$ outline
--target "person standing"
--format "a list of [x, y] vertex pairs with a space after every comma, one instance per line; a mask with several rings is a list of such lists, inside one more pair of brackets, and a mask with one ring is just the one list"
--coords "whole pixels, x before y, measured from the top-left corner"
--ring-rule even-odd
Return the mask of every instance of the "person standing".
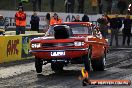
[[118, 14], [116, 14], [115, 17], [110, 19], [110, 22], [111, 34], [110, 46], [112, 46], [112, 43], [115, 36], [116, 46], [118, 46], [118, 34], [119, 30], [122, 26], [122, 21], [118, 16]]
[[32, 0], [33, 7], [33, 11], [36, 11], [37, 9], [37, 5], [38, 3], [38, 8], [40, 12], [41, 10], [41, 2], [43, 1], [39, 0]]
[[46, 18], [47, 26], [51, 25], [50, 24], [50, 13], [48, 13], [46, 14]]
[[98, 1], [96, 0], [91, 0], [91, 3], [93, 12], [96, 12], [98, 4]]
[[85, 12], [83, 17], [82, 18], [82, 22], [89, 22], [89, 17], [88, 17], [86, 12]]
[[107, 0], [107, 6], [108, 4], [107, 9], [106, 13], [107, 12], [109, 14], [111, 14], [112, 4], [112, 0]]
[[45, 34], [50, 25], [50, 19], [51, 21], [50, 13], [47, 13], [45, 17], [46, 25], [44, 30]]
[[[0, 26], [4, 26], [4, 24], [5, 24], [3, 15], [0, 14]], [[4, 29], [0, 29], [0, 36], [5, 34], [5, 30]]]
[[18, 8], [18, 12], [16, 12], [15, 16], [16, 30], [16, 35], [23, 34], [25, 34], [26, 20], [26, 13], [24, 11], [22, 6], [19, 6]]
[[80, 17], [78, 14], [75, 18], [76, 19], [71, 22], [81, 22]]
[[39, 17], [38, 17], [36, 12], [35, 11], [31, 17], [30, 23], [31, 25], [31, 30], [33, 31], [37, 31], [39, 34], [39, 21], [40, 21]]
[[54, 13], [54, 14], [50, 21], [50, 25], [57, 24], [58, 23], [62, 23], [62, 19], [58, 17], [58, 14]]
[[102, 0], [98, 0], [98, 2], [99, 14], [102, 14], [102, 9], [103, 7]]
[[38, 0], [38, 8], [41, 13], [42, 8], [41, 10], [41, 6], [42, 0]]
[[50, 0], [50, 8], [52, 12], [54, 12], [54, 8], [55, 0]]
[[65, 0], [65, 3], [66, 13], [73, 13], [74, 12], [74, 8], [75, 0]]
[[83, 13], [84, 11], [84, 1], [86, 0], [78, 0], [78, 13]]
[[131, 34], [132, 20], [130, 19], [130, 15], [127, 15], [123, 22], [124, 26], [122, 33], [123, 31], [123, 40], [122, 44], [125, 45], [126, 36], [128, 39], [127, 40], [127, 44], [129, 47], [130, 43], [130, 38]]
[[74, 12], [75, 0], [70, 0], [71, 4], [71, 13], [75, 13]]
[[106, 38], [106, 37], [108, 33], [108, 24], [109, 22], [106, 15], [102, 15], [102, 18], [97, 19], [98, 24], [99, 22], [100, 31], [103, 37]]
[[117, 4], [117, 6], [119, 10], [120, 14], [123, 14], [125, 9], [127, 8], [127, 5], [125, 0], [119, 0]]

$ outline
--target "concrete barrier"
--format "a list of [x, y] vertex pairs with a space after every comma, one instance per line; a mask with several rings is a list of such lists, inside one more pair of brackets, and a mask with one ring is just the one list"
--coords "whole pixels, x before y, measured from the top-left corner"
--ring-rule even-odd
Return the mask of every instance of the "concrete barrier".
[[14, 31], [5, 31], [5, 35], [16, 35], [16, 32]]
[[[25, 34], [31, 35], [32, 34], [36, 34], [34, 35], [39, 34], [41, 34], [36, 31], [25, 31]], [[5, 31], [5, 35], [16, 35], [16, 31]]]
[[3, 61], [3, 55], [4, 47], [3, 49], [4, 41], [4, 37], [2, 36], [0, 36], [0, 63], [4, 62]]

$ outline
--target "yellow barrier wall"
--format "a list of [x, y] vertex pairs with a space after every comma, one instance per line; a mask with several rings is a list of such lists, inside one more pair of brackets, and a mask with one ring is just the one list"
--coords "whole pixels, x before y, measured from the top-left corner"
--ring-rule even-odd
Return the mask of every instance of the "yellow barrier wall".
[[11, 61], [20, 60], [21, 59], [21, 55], [22, 41], [22, 36], [3, 36], [3, 38], [4, 39], [0, 40], [4, 42], [1, 44], [0, 43], [2, 51], [0, 52], [2, 60], [1, 62], [7, 62]]
[[4, 45], [4, 41], [5, 39], [4, 38], [6, 37], [0, 36], [0, 63], [4, 62], [3, 61], [4, 47], [3, 49]]
[[23, 60], [23, 58], [31, 57], [32, 55], [28, 53], [29, 48], [30, 50], [29, 44], [30, 46], [30, 39], [35, 38], [33, 37], [38, 37], [39, 35], [39, 37], [44, 35], [45, 34], [38, 35], [39, 34], [35, 35], [15, 35], [11, 36], [13, 35], [4, 36], [0, 36], [0, 63], [7, 62], [9, 62], [19, 60]]

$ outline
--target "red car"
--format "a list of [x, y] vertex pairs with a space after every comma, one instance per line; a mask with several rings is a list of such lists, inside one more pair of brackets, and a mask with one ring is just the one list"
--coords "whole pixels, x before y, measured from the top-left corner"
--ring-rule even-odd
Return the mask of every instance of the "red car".
[[43, 37], [36, 38], [32, 40], [31, 41], [31, 48], [30, 52], [35, 56], [35, 65], [37, 73], [41, 73], [42, 71], [42, 65], [47, 63], [51, 63], [51, 66], [52, 70], [56, 71], [59, 70], [63, 70], [63, 67], [67, 65], [68, 64], [84, 64], [86, 70], [88, 70], [88, 71], [93, 69], [95, 71], [102, 71], [105, 69], [106, 61], [106, 55], [109, 47], [107, 42], [102, 36], [99, 30], [96, 26], [91, 23], [87, 22], [66, 22], [59, 24], [51, 25], [46, 33], [47, 34]]

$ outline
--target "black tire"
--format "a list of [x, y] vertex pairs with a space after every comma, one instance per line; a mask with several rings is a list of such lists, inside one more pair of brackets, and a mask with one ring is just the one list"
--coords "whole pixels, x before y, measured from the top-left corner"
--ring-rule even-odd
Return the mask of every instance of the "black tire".
[[106, 66], [106, 54], [104, 54], [104, 56], [103, 54], [101, 58], [100, 56], [100, 60], [93, 60], [92, 62], [92, 66], [94, 71], [104, 71]]
[[35, 65], [36, 71], [37, 73], [41, 73], [42, 71], [43, 61], [40, 59], [35, 58]]
[[92, 52], [92, 47], [90, 46], [88, 50], [88, 54], [84, 56], [83, 57], [85, 69], [86, 71], [90, 71], [91, 69], [91, 63], [90, 65], [91, 61], [90, 62], [91, 58]]
[[54, 71], [63, 71], [63, 69], [64, 65], [61, 63], [51, 63], [51, 69]]

